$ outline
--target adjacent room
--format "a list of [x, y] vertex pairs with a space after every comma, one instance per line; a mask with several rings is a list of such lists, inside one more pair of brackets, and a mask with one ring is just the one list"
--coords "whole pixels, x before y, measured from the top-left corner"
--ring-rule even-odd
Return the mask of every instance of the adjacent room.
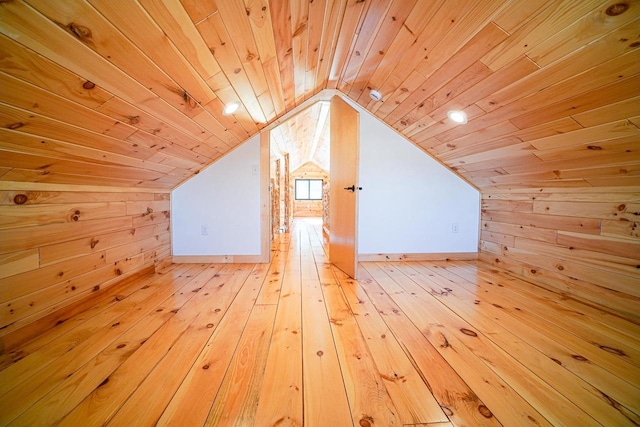
[[0, 3], [0, 426], [352, 426], [640, 426], [640, 2], [634, 0], [7, 0]]

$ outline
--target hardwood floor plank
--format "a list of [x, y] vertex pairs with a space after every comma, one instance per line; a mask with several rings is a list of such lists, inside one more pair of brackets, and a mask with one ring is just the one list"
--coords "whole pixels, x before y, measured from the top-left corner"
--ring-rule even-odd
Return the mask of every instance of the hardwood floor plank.
[[[145, 327], [152, 328], [171, 314], [155, 310], [172, 294], [173, 287], [163, 286], [169, 288], [168, 295], [162, 292], [162, 285], [155, 289], [152, 294], [137, 303], [138, 310], [130, 310], [121, 315], [111, 324], [103, 325], [100, 331], [89, 336], [78, 345], [30, 377], [17, 388], [3, 395], [1, 399], [8, 410], [0, 412], [0, 423], [6, 423], [21, 415], [23, 425], [52, 424], [64, 415], [56, 411], [56, 405], [61, 404], [57, 392], [61, 390], [71, 392], [83, 377], [77, 373], [89, 368], [92, 363], [99, 369], [95, 372], [101, 374], [110, 369], [119, 357], [128, 357], [130, 348], [138, 348], [142, 340], [146, 338]], [[177, 283], [179, 289], [183, 286], [188, 286], [191, 276], [184, 276], [169, 283]], [[86, 381], [94, 381], [98, 380], [97, 387], [108, 375], [90, 375]], [[72, 401], [80, 397], [74, 394], [67, 400]], [[143, 325], [142, 329], [136, 327], [139, 323]], [[122, 343], [126, 346], [119, 347]]]
[[287, 268], [284, 274], [278, 305], [271, 343], [264, 376], [264, 385], [261, 392], [255, 421], [255, 425], [303, 425], [303, 384], [301, 355], [302, 351], [302, 337], [300, 268], [299, 245], [296, 238], [297, 228], [291, 231], [291, 240], [286, 262]]
[[353, 418], [355, 425], [370, 425], [375, 424], [389, 426], [400, 426], [402, 422], [398, 414], [398, 410], [391, 399], [367, 345], [366, 341], [359, 329], [354, 316], [336, 279], [327, 276], [321, 278], [324, 285], [323, 289], [340, 362]]
[[[468, 294], [447, 279], [441, 276], [434, 270], [418, 265], [399, 265], [394, 262], [394, 267], [399, 269], [426, 290], [445, 306], [466, 321], [472, 324], [503, 351], [513, 356], [541, 379], [581, 408], [589, 408], [591, 412], [608, 425], [621, 425], [629, 422], [638, 416], [629, 415], [621, 405], [612, 403], [611, 398], [617, 399], [620, 394], [615, 392], [618, 387], [622, 394], [639, 395], [640, 391], [635, 389], [623, 381], [617, 381], [606, 391], [613, 396], [605, 399], [606, 394], [601, 391], [570, 370], [566, 369], [564, 364], [558, 362], [560, 355], [546, 356], [544, 349], [556, 343], [545, 343], [540, 347], [531, 342], [535, 340], [535, 331], [520, 328], [510, 333], [509, 328], [520, 323], [516, 319], [500, 316], [497, 312], [501, 311], [480, 295]], [[636, 405], [632, 403], [631, 408]], [[540, 344], [540, 339], [536, 342]]]
[[280, 293], [286, 265], [286, 247], [284, 251], [279, 248], [272, 252], [271, 262], [265, 283], [260, 292], [256, 304], [277, 304]]
[[[158, 421], [157, 425], [175, 425], [179, 424], [194, 425], [203, 425], [206, 420], [217, 393], [234, 354], [260, 289], [262, 282], [255, 286], [245, 283], [247, 276], [234, 274], [230, 280], [240, 282], [242, 287], [196, 360]], [[247, 275], [250, 271], [251, 265], [243, 265]]]
[[[621, 378], [625, 378], [636, 384], [640, 384], [640, 371], [637, 366], [625, 351], [632, 355], [637, 351], [631, 351], [632, 347], [622, 346], [622, 343], [613, 341], [605, 335], [589, 328], [590, 321], [586, 319], [582, 322], [573, 322], [566, 309], [560, 312], [556, 310], [549, 310], [548, 304], [538, 304], [531, 307], [532, 296], [513, 295], [510, 291], [508, 298], [512, 303], [505, 302], [505, 306], [509, 307], [513, 302], [517, 302], [519, 310], [514, 309], [514, 314], [519, 319], [537, 329], [546, 335], [567, 346], [573, 350], [574, 354], [586, 358], [592, 362], [596, 363]], [[493, 283], [494, 277], [486, 278], [486, 273], [479, 272], [480, 279]], [[498, 297], [504, 288], [494, 291]], [[601, 338], [605, 342], [598, 342]]]
[[[558, 294], [535, 284], [512, 276], [509, 272], [496, 269], [491, 269], [492, 273], [503, 279], [506, 285], [512, 285], [506, 288], [521, 294], [532, 301], [538, 301], [546, 305], [554, 306], [554, 311], [565, 314], [571, 318], [580, 321], [584, 321], [586, 326], [598, 324], [597, 328], [603, 328], [612, 336], [626, 336], [621, 340], [637, 344], [640, 333], [640, 326], [621, 315], [603, 307], [598, 307], [584, 304], [574, 299], [568, 298], [558, 298]], [[482, 275], [482, 270], [475, 266], [463, 262], [454, 266], [448, 266], [447, 269], [456, 269], [462, 277], [471, 277], [471, 281], [475, 281], [476, 275]], [[534, 308], [533, 313], [537, 312]]]
[[[24, 368], [18, 368], [12, 367], [18, 362], [29, 357], [38, 357], [33, 355], [40, 349], [42, 354], [40, 362], [32, 362], [33, 366], [41, 366], [45, 362], [50, 363], [54, 357], [49, 348], [42, 350], [46, 346], [68, 333], [76, 333], [87, 321], [100, 313], [113, 307], [136, 292], [152, 285], [158, 280], [158, 276], [148, 276], [123, 289], [116, 288], [111, 296], [100, 301], [91, 307], [77, 314], [58, 322], [55, 327], [44, 332], [33, 339], [18, 347], [0, 355], [0, 384], [12, 383], [16, 385], [17, 381], [8, 379], [14, 369], [21, 369], [27, 371], [33, 371], [32, 366], [28, 366], [29, 361]], [[191, 266], [181, 265], [172, 265], [164, 271], [164, 275], [170, 275], [177, 277], [184, 273]], [[84, 335], [80, 335], [81, 339], [71, 339], [68, 341], [72, 343], [81, 341], [86, 336], [91, 336], [91, 331]]]
[[219, 289], [218, 284], [213, 278], [217, 275], [222, 266], [211, 266], [195, 277], [190, 286], [194, 291], [199, 289], [183, 306], [174, 305], [171, 311], [176, 313], [150, 337], [139, 350], [132, 354], [113, 374], [109, 375], [107, 382], [101, 385], [92, 392], [62, 420], [59, 425], [74, 426], [85, 424], [98, 424], [112, 417], [127, 399], [167, 353], [186, 328], [198, 320], [203, 311], [198, 311], [202, 299], [210, 299], [209, 294], [215, 295]]
[[577, 423], [584, 426], [591, 425], [599, 424], [580, 408], [530, 371], [524, 367], [515, 355], [511, 355], [503, 351], [494, 343], [483, 335], [472, 325], [460, 319], [456, 314], [439, 304], [434, 304], [434, 299], [430, 294], [411, 279], [394, 268], [392, 264], [385, 263], [385, 269], [402, 289], [411, 293], [424, 309], [426, 315], [439, 323], [447, 334], [447, 338], [455, 337], [520, 394], [549, 421], [554, 424], [568, 424]]
[[413, 365], [394, 336], [384, 322], [382, 318], [372, 305], [366, 294], [360, 287], [358, 282], [351, 279], [341, 272], [336, 272], [340, 285], [352, 312], [365, 339], [381, 378], [397, 410], [403, 424], [446, 422], [448, 419], [425, 382]]
[[[640, 326], [622, 312], [569, 299], [531, 278], [531, 283], [483, 261], [393, 261], [360, 263], [360, 279], [351, 280], [329, 263], [320, 219], [296, 219], [290, 233], [275, 234], [270, 264], [173, 264], [124, 280], [81, 312], [53, 313], [60, 323], [30, 340], [19, 338], [0, 358], [0, 425], [126, 425], [343, 426], [584, 425], [640, 425]], [[488, 232], [509, 235], [508, 229]]]
[[325, 264], [314, 259], [314, 255], [312, 251], [311, 235], [315, 230], [308, 229], [309, 236], [305, 236], [304, 243], [307, 250], [301, 254], [302, 300], [302, 352], [304, 403], [304, 421], [307, 426], [352, 426], [352, 419], [335, 345], [322, 288], [324, 282], [319, 277], [331, 275], [330, 264]]
[[276, 305], [255, 305], [248, 320], [235, 353], [204, 425], [210, 426], [225, 425], [254, 425], [254, 420], [260, 394], [276, 310]]
[[129, 425], [135, 422], [146, 424], [157, 423], [166, 408], [188, 373], [194, 366], [195, 361], [209, 339], [218, 329], [231, 303], [237, 296], [250, 271], [251, 265], [228, 264], [218, 273], [218, 277], [214, 277], [215, 284], [220, 290], [211, 298], [206, 299], [195, 310], [204, 314], [198, 321], [191, 324], [175, 343], [165, 357], [161, 360], [128, 400], [109, 422], [114, 425]]
[[496, 419], [493, 414], [474, 392], [462, 379], [449, 363], [445, 360], [392, 299], [373, 278], [363, 263], [359, 282], [368, 297], [405, 350], [421, 373], [445, 413], [454, 425], [501, 425]]
[[493, 371], [454, 335], [450, 335], [447, 330], [431, 317], [415, 300], [411, 294], [399, 289], [394, 279], [388, 276], [385, 271], [374, 263], [362, 263], [375, 280], [419, 329], [431, 344], [460, 375], [501, 423], [507, 425], [551, 425], [546, 419], [512, 388], [510, 384]]

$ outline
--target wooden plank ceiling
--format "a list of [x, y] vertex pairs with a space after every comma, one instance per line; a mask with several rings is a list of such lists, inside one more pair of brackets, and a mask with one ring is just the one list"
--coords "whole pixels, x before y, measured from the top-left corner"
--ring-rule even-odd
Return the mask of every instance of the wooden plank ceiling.
[[[171, 189], [289, 111], [328, 87], [339, 90], [480, 188], [556, 186], [638, 186], [640, 166], [640, 5], [637, 0], [270, 0], [2, 0], [0, 6], [0, 180]], [[467, 125], [456, 125], [446, 118], [449, 109], [464, 109], [470, 118]], [[223, 105], [240, 100], [241, 107], [234, 115], [222, 115]], [[285, 133], [315, 135], [315, 124], [297, 131], [294, 123]], [[381, 92], [384, 100], [375, 103], [368, 96], [370, 87]], [[319, 116], [318, 107], [306, 116]]]

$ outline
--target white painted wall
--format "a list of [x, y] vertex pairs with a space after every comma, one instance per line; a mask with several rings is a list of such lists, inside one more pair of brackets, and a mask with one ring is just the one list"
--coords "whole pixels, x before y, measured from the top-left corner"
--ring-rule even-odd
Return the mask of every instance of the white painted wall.
[[[359, 186], [364, 188], [359, 194], [358, 231], [358, 254], [377, 254], [477, 252], [480, 215], [480, 194], [474, 188], [356, 104], [351, 103], [360, 113], [360, 141]], [[457, 224], [458, 233], [452, 232], [453, 224]]]
[[[350, 102], [360, 113], [360, 140], [359, 185], [364, 188], [359, 193], [358, 236], [358, 253], [363, 254], [376, 254], [477, 252], [480, 214], [480, 195], [475, 189], [356, 104]], [[173, 255], [260, 255], [260, 136], [255, 136], [220, 160], [171, 192]], [[207, 225], [208, 235], [201, 235], [201, 225]], [[458, 233], [452, 233], [452, 224], [458, 224]], [[252, 166], [258, 166], [258, 174], [252, 175]]]
[[[260, 255], [260, 249], [260, 138], [258, 134], [212, 165], [178, 187], [172, 192], [171, 203], [173, 255]], [[207, 226], [207, 235], [202, 235], [202, 225]]]

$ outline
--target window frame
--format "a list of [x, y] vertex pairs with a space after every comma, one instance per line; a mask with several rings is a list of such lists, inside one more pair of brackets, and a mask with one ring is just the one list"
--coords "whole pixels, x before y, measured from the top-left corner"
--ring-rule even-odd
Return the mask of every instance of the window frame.
[[[321, 190], [319, 198], [311, 198], [311, 181], [320, 181], [321, 185], [320, 188], [322, 189], [324, 185], [324, 179], [320, 178], [295, 178], [294, 185], [294, 200], [299, 201], [321, 201], [323, 198], [322, 192]], [[298, 182], [304, 182], [307, 181], [307, 188], [309, 196], [308, 198], [298, 198]]]

